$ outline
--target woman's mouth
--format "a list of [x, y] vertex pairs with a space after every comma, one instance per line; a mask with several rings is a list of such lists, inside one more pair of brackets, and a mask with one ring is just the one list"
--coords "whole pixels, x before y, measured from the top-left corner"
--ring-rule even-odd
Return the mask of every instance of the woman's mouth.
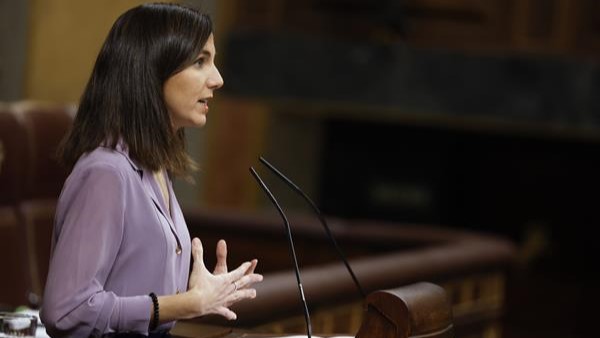
[[202, 104], [204, 107], [205, 111], [208, 111], [208, 100], [206, 99], [200, 99], [202, 100], [198, 100], [198, 103]]

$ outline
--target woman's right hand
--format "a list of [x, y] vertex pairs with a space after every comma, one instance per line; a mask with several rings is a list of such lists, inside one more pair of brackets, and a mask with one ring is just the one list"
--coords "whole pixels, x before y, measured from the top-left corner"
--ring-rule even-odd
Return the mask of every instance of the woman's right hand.
[[[209, 314], [218, 314], [232, 321], [237, 318], [236, 314], [228, 308], [233, 304], [244, 299], [251, 299], [256, 297], [256, 290], [251, 288], [252, 284], [262, 281], [262, 275], [253, 272], [257, 264], [257, 259], [242, 264], [237, 268], [231, 272], [227, 272], [226, 261], [226, 248], [224, 258], [222, 254], [218, 259], [217, 266], [214, 274], [208, 271], [204, 263], [202, 242], [197, 238], [192, 239], [192, 257], [194, 261], [189, 280], [189, 285], [187, 293], [191, 298], [192, 317], [202, 316]], [[224, 243], [219, 245], [223, 247]]]

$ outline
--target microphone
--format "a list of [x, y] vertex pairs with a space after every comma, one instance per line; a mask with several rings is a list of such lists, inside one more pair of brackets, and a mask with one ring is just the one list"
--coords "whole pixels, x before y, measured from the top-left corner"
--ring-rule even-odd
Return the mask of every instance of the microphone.
[[294, 183], [264, 158], [260, 155], [259, 161], [268, 168], [282, 180], [294, 191], [300, 195], [311, 207], [316, 214], [325, 230], [327, 235], [345, 266], [352, 278], [363, 299], [366, 297], [366, 293], [359, 282], [347, 260], [347, 259], [331, 232], [329, 227], [325, 219], [320, 210], [312, 200]]
[[293, 259], [294, 265], [294, 270], [301, 298], [303, 305], [304, 314], [307, 328], [307, 337], [310, 338], [312, 337], [312, 328], [308, 308], [303, 289], [301, 281], [297, 259], [290, 226], [287, 218], [285, 214], [274, 196], [270, 191], [264, 182], [260, 177], [253, 167], [250, 167], [250, 171], [253, 176], [265, 193], [270, 200], [276, 208], [283, 220], [289, 245], [290, 253]]

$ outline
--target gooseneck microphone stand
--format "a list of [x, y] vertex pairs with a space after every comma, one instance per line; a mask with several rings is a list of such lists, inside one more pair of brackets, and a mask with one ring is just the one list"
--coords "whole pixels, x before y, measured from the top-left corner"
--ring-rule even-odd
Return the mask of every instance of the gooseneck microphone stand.
[[320, 210], [312, 200], [297, 185], [261, 156], [258, 160], [278, 177], [286, 183], [291, 189], [302, 197], [311, 207], [316, 214], [325, 230], [328, 237], [332, 243], [339, 257], [343, 262], [347, 270], [351, 276], [358, 290], [363, 298], [366, 298], [366, 294], [349, 264], [345, 255], [339, 246], [328, 225], [323, 215]]
[[297, 259], [289, 222], [285, 214], [274, 196], [260, 177], [253, 167], [250, 167], [250, 171], [253, 176], [279, 213], [283, 220], [289, 246], [290, 253], [293, 259], [294, 265], [294, 270], [303, 306], [308, 338], [312, 338], [312, 328], [308, 308], [301, 281]]

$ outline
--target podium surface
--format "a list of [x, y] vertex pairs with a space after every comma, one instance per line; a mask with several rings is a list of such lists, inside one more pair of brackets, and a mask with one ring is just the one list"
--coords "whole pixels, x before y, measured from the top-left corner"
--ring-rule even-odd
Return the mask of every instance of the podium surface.
[[[364, 318], [355, 338], [407, 338], [411, 337], [450, 338], [454, 336], [454, 332], [451, 305], [443, 288], [432, 283], [422, 282], [394, 289], [377, 291], [370, 294], [366, 297]], [[184, 338], [248, 338], [277, 337], [296, 338], [307, 337], [303, 334], [281, 334], [230, 328], [230, 327], [210, 325], [191, 321], [184, 321], [178, 323], [173, 331], [173, 337]], [[355, 337], [345, 334], [330, 334], [322, 335], [317, 332], [313, 337]]]

